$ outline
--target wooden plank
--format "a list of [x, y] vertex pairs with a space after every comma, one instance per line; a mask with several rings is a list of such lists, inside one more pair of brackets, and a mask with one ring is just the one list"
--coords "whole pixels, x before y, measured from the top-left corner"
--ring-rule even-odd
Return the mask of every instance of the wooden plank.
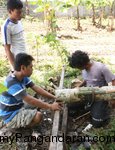
[[[60, 111], [55, 111], [53, 123], [52, 132], [51, 136], [53, 137], [54, 136], [58, 136], [59, 123], [60, 117]], [[63, 144], [55, 141], [51, 141], [49, 146], [49, 150], [57, 150], [59, 145], [60, 149], [61, 150], [62, 149], [63, 150]], [[58, 89], [62, 89], [63, 88], [64, 74], [65, 70], [65, 66], [63, 66], [61, 76], [59, 87]]]
[[57, 149], [55, 150], [63, 150], [63, 143], [58, 141], [57, 144]]
[[59, 87], [58, 89], [62, 89], [63, 87], [64, 79], [65, 67], [64, 65], [62, 68], [62, 70], [61, 77]]
[[[67, 128], [68, 114], [68, 108], [66, 104], [64, 106], [63, 112], [62, 125], [62, 134], [64, 134], [64, 140], [66, 138]], [[66, 150], [67, 150], [67, 146], [65, 142], [65, 140], [63, 144], [63, 149]], [[60, 148], [60, 150], [61, 150], [61, 149]]]
[[[61, 134], [65, 135], [63, 136], [66, 137], [67, 126], [68, 114], [68, 109], [66, 104], [64, 104], [63, 111], [62, 122], [62, 126], [61, 130], [62, 128], [61, 132], [62, 130]], [[67, 148], [66, 149], [66, 144], [64, 141], [63, 143], [58, 141], [57, 146], [58, 150], [64, 150], [62, 149], [66, 150]], [[62, 89], [63, 87], [64, 74], [65, 66], [63, 70], [62, 69], [62, 74], [63, 78], [60, 80], [60, 84], [59, 89]], [[64, 139], [65, 139], [65, 138], [64, 137]]]
[[[55, 111], [53, 123], [52, 132], [51, 136], [53, 137], [54, 136], [58, 136], [59, 123], [60, 115], [59, 111]], [[49, 150], [56, 150], [57, 148], [57, 142], [55, 141], [51, 141], [49, 146]]]
[[65, 133], [66, 134], [67, 127], [68, 113], [68, 109], [66, 103], [64, 106], [63, 112], [62, 125], [62, 133]]

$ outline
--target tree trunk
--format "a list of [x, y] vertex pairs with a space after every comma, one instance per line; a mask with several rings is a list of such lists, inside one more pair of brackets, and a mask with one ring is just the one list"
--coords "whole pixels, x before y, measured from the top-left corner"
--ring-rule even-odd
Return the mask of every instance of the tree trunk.
[[114, 28], [114, 21], [113, 10], [114, 2], [113, 2], [111, 7], [109, 19], [108, 17], [108, 31], [112, 31]]
[[56, 21], [55, 10], [53, 9], [51, 9], [50, 14], [51, 18], [50, 23], [51, 32], [55, 34], [56, 36]]
[[113, 16], [109, 16], [108, 19], [108, 26], [107, 30], [109, 31], [113, 31], [114, 29], [114, 17]]
[[103, 13], [103, 8], [101, 6], [100, 11], [100, 16], [98, 24], [100, 28], [101, 27], [102, 27]]
[[[54, 116], [53, 125], [52, 130], [51, 137], [56, 136], [58, 136], [60, 121], [60, 111], [55, 111]], [[49, 146], [49, 150], [59, 150], [57, 149], [62, 150], [65, 148], [63, 148], [63, 144], [61, 141], [60, 143], [58, 139], [57, 143], [56, 141], [51, 141]], [[59, 89], [62, 89], [63, 88], [64, 76], [65, 70], [65, 66], [63, 66], [61, 76], [59, 87]], [[66, 123], [67, 125], [67, 122]], [[61, 135], [62, 137], [62, 134]]]
[[47, 34], [50, 32], [50, 25], [49, 14], [49, 10], [48, 9], [46, 10], [45, 8], [44, 13], [44, 21], [45, 27]]
[[92, 9], [93, 13], [92, 22], [94, 26], [96, 24], [95, 19], [95, 8], [94, 4], [92, 4]]
[[91, 96], [92, 99], [93, 94], [96, 101], [97, 100], [115, 100], [115, 86], [105, 86], [100, 88], [98, 87], [83, 87], [72, 89], [63, 89], [57, 90], [55, 91], [57, 99], [62, 100], [60, 101], [68, 102], [66, 103], [71, 102], [85, 100], [87, 96]]
[[77, 29], [78, 31], [82, 31], [82, 29], [80, 25], [80, 21], [79, 10], [79, 4], [77, 7]]
[[26, 15], [29, 15], [29, 9], [28, 0], [26, 0]]

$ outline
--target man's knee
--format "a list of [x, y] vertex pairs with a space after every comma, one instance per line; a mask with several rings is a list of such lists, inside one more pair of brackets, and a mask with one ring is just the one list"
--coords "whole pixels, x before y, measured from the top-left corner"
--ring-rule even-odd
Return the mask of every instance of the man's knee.
[[42, 113], [41, 112], [37, 112], [35, 116], [34, 121], [37, 123], [41, 122], [42, 118]]

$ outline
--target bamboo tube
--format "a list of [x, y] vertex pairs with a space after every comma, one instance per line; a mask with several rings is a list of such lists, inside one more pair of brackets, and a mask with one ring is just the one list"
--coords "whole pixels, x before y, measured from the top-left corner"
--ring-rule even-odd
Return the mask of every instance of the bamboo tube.
[[57, 99], [58, 99], [65, 102], [69, 103], [70, 102], [76, 101], [85, 100], [86, 96], [88, 95], [92, 96], [94, 93], [95, 99], [96, 100], [115, 100], [115, 86], [104, 86], [100, 88], [98, 87], [80, 87], [72, 89], [57, 89], [55, 92]]

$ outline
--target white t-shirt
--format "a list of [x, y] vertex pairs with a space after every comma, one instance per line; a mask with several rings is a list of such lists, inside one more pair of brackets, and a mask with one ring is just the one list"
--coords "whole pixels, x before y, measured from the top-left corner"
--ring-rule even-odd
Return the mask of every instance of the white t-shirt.
[[9, 44], [11, 45], [11, 51], [14, 55], [15, 56], [19, 53], [21, 53], [26, 52], [25, 43], [23, 32], [24, 31], [22, 26], [21, 21], [19, 21], [16, 23], [15, 23], [11, 20], [8, 18], [5, 22], [1, 28], [2, 37], [3, 43], [4, 45]]

